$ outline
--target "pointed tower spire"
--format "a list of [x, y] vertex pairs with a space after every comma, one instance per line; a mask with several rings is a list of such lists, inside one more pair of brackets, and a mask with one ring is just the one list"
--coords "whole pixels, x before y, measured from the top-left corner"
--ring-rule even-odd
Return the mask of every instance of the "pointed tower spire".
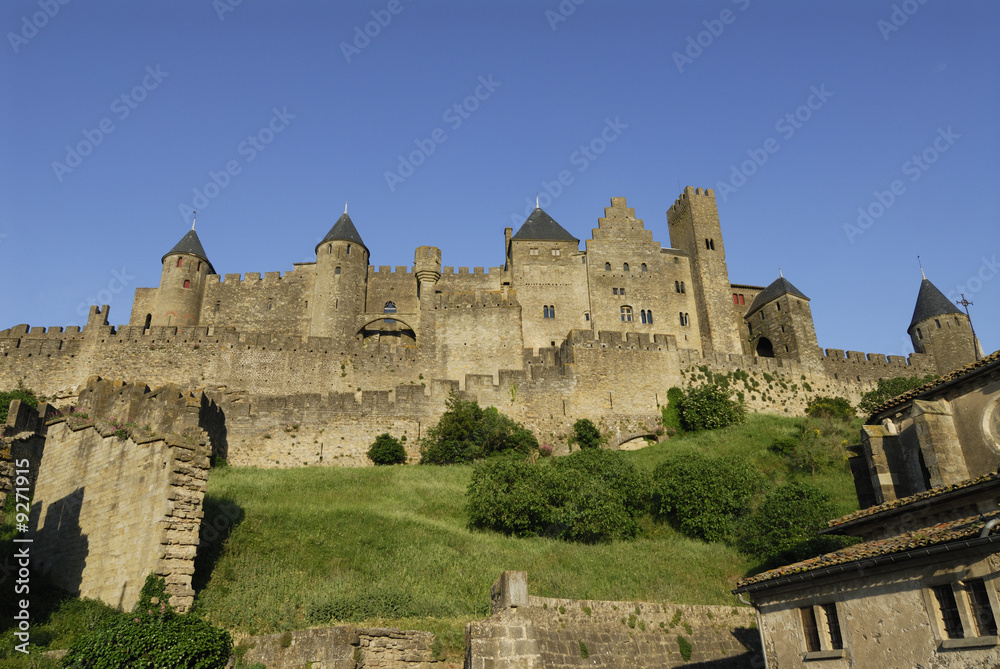
[[348, 202], [345, 201], [344, 214], [347, 214], [348, 206]]
[[192, 211], [193, 215], [191, 230], [193, 231], [195, 230], [196, 218], [196, 211]]
[[921, 260], [919, 254], [917, 257], [919, 266], [921, 271], [922, 277], [923, 280], [927, 280], [927, 278], [925, 274], [923, 269]]

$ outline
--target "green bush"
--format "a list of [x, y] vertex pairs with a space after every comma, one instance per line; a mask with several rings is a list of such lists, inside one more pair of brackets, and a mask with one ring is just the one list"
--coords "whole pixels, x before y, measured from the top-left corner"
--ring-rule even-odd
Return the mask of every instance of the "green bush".
[[938, 375], [930, 374], [923, 377], [897, 377], [890, 379], [879, 379], [876, 388], [863, 394], [858, 408], [865, 414], [870, 414], [880, 405], [889, 399], [936, 379]]
[[180, 615], [174, 612], [167, 602], [163, 579], [150, 574], [141, 592], [139, 601], [132, 613], [120, 613], [106, 618], [92, 631], [77, 638], [62, 661], [62, 666], [83, 669], [118, 669], [122, 667], [160, 667], [206, 669], [225, 666], [232, 652], [233, 644], [228, 632], [214, 627], [207, 622], [193, 615]]
[[743, 553], [763, 558], [788, 550], [797, 545], [816, 537], [819, 530], [826, 526], [829, 519], [835, 515], [835, 507], [829, 496], [816, 488], [804, 483], [789, 483], [780, 486], [769, 492], [760, 505], [741, 525], [739, 530], [738, 547]]
[[470, 528], [491, 530], [515, 536], [541, 536], [585, 543], [633, 538], [639, 531], [637, 517], [649, 507], [650, 485], [647, 478], [616, 452], [591, 448], [557, 460], [534, 464], [511, 458], [492, 459], [476, 466], [465, 498]]
[[575, 443], [582, 449], [594, 449], [599, 448], [603, 440], [599, 430], [591, 420], [584, 418], [576, 421], [573, 426], [573, 434], [570, 440], [571, 444]]
[[671, 456], [654, 470], [654, 489], [659, 498], [658, 511], [685, 535], [709, 541], [721, 541], [731, 538], [737, 521], [747, 514], [752, 498], [765, 487], [766, 481], [763, 475], [741, 458], [714, 458], [695, 453], [679, 453]]
[[406, 452], [401, 442], [387, 433], [383, 433], [378, 436], [367, 452], [367, 457], [376, 465], [387, 465], [402, 464], [406, 462]]
[[847, 466], [847, 446], [856, 440], [856, 433], [851, 424], [844, 421], [827, 418], [821, 419], [805, 418], [800, 425], [797, 442], [788, 457], [790, 468], [802, 471], [808, 471], [812, 476], [823, 470], [844, 470]]
[[495, 407], [481, 408], [476, 401], [462, 400], [453, 392], [447, 402], [447, 409], [436, 426], [430, 429], [421, 443], [421, 464], [442, 464], [465, 463], [506, 452], [531, 453], [538, 448], [538, 441], [531, 432], [515, 421], [499, 412]]
[[849, 421], [855, 418], [855, 412], [850, 403], [847, 399], [840, 397], [832, 397], [818, 396], [809, 401], [806, 410], [807, 415], [814, 418], [828, 418]]
[[10, 403], [14, 400], [20, 400], [32, 407], [38, 407], [39, 400], [34, 393], [23, 386], [20, 382], [17, 389], [4, 392], [0, 392], [0, 424], [6, 422]]
[[671, 436], [682, 430], [679, 408], [685, 397], [684, 391], [677, 387], [671, 387], [667, 393], [667, 404], [661, 407], [662, 420], [663, 426], [668, 435]]
[[740, 401], [731, 399], [728, 391], [715, 384], [708, 384], [690, 390], [678, 406], [681, 426], [685, 431], [692, 432], [710, 429], [716, 429], [744, 422], [746, 415], [745, 405]]

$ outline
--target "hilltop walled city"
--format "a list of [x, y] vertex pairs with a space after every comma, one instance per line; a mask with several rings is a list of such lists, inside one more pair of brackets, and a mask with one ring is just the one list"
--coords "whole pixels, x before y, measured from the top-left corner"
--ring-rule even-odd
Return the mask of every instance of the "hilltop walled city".
[[[112, 325], [108, 305], [92, 306], [85, 327], [14, 325], [0, 332], [0, 389], [29, 388], [45, 400], [35, 409], [15, 399], [3, 430], [0, 496], [12, 492], [13, 462], [30, 463], [35, 564], [67, 591], [130, 610], [147, 573], [164, 577], [171, 604], [183, 612], [194, 604], [194, 561], [206, 539], [204, 501], [211, 461], [241, 467], [366, 466], [375, 436], [387, 432], [403, 442], [410, 463], [419, 460], [419, 440], [435, 425], [453, 396], [495, 407], [528, 428], [558, 456], [570, 452], [573, 424], [584, 417], [596, 423], [611, 449], [629, 450], [661, 437], [668, 391], [722, 376], [751, 411], [800, 416], [814, 397], [843, 397], [854, 405], [882, 379], [939, 377], [879, 407], [863, 428], [851, 467], [861, 511], [830, 524], [864, 541], [839, 552], [744, 578], [735, 590], [745, 607], [683, 606], [699, 666], [760, 666], [801, 666], [805, 661], [830, 660], [834, 666], [916, 666], [932, 659], [944, 668], [1000, 661], [995, 580], [1000, 571], [992, 528], [1000, 522], [1000, 357], [983, 355], [967, 316], [926, 278], [914, 283], [912, 321], [898, 326], [910, 336], [915, 352], [907, 357], [819, 347], [809, 297], [780, 273], [767, 287], [731, 281], [714, 191], [687, 186], [666, 213], [670, 245], [659, 243], [623, 197], [613, 197], [584, 245], [539, 207], [517, 229], [505, 228], [495, 268], [444, 266], [440, 248], [416, 247], [412, 266], [371, 266], [371, 228], [343, 213], [313, 250], [316, 260], [265, 273], [220, 273], [193, 228], [162, 256], [160, 285], [136, 289], [128, 324]], [[491, 619], [467, 625], [465, 667], [571, 666], [580, 662], [574, 634], [594, 637], [591, 658], [597, 666], [678, 667], [689, 660], [673, 641], [633, 643], [633, 632], [619, 625], [618, 607], [665, 616], [666, 605], [529, 598], [526, 573], [508, 570], [493, 585]], [[428, 667], [437, 663], [431, 633], [344, 626], [255, 638], [257, 658], [271, 667]], [[92, 418], [82, 422], [55, 410], [68, 404]], [[144, 427], [123, 436], [113, 416]], [[877, 623], [885, 640], [871, 643], [865, 625]], [[552, 618], [564, 605], [587, 616]]]

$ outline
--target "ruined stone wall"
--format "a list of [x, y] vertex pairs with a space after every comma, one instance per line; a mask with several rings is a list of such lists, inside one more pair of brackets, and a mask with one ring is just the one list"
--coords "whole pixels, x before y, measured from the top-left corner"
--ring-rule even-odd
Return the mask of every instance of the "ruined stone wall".
[[746, 607], [702, 606], [613, 601], [576, 600], [528, 596], [526, 572], [505, 572], [493, 587], [493, 616], [487, 620], [470, 623], [466, 629], [466, 666], [470, 669], [500, 669], [587, 666], [632, 669], [681, 667], [690, 662], [716, 667], [753, 667], [760, 661], [755, 611]]
[[427, 632], [389, 628], [359, 628], [352, 626], [339, 626], [303, 630], [270, 635], [243, 638], [237, 641], [237, 649], [247, 649], [243, 655], [243, 664], [263, 663], [270, 669], [295, 669], [318, 667], [327, 669], [424, 669], [443, 663], [434, 653], [435, 635]]
[[79, 596], [100, 599], [110, 605], [131, 609], [148, 574], [154, 573], [165, 578], [171, 605], [183, 612], [193, 603], [192, 578], [209, 463], [208, 437], [201, 430], [189, 431], [188, 437], [166, 436], [139, 430], [122, 439], [109, 423], [58, 419], [48, 427], [33, 501], [31, 531], [34, 564], [64, 589]]

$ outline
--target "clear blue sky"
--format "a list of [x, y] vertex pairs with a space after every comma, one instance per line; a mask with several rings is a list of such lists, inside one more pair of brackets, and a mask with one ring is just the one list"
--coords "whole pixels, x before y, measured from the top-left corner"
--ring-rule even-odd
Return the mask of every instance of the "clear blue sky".
[[[765, 285], [782, 272], [811, 299], [820, 346], [897, 354], [912, 351], [905, 334], [919, 286], [918, 253], [929, 278], [947, 295], [964, 290], [985, 349], [1000, 349], [998, 212], [1000, 208], [1000, 3], [950, 0], [631, 2], [548, 0], [528, 2], [392, 2], [160, 1], [6, 0], [0, 9], [0, 157], [0, 326], [82, 324], [86, 304], [110, 301], [112, 324], [127, 323], [135, 287], [158, 285], [161, 257], [190, 228], [182, 208], [196, 206], [200, 239], [219, 273], [289, 271], [293, 262], [314, 260], [313, 249], [348, 203], [375, 265], [410, 265], [416, 245], [441, 246], [446, 266], [495, 266], [503, 263], [503, 228], [522, 218], [539, 190], [544, 208], [575, 236], [586, 240], [612, 196], [625, 196], [657, 240], [669, 245], [665, 214], [683, 186], [734, 187], [718, 197], [731, 281]], [[551, 199], [545, 191], [562, 173], [568, 183]], [[420, 164], [400, 172], [400, 155]], [[195, 189], [210, 196], [195, 203]]]

